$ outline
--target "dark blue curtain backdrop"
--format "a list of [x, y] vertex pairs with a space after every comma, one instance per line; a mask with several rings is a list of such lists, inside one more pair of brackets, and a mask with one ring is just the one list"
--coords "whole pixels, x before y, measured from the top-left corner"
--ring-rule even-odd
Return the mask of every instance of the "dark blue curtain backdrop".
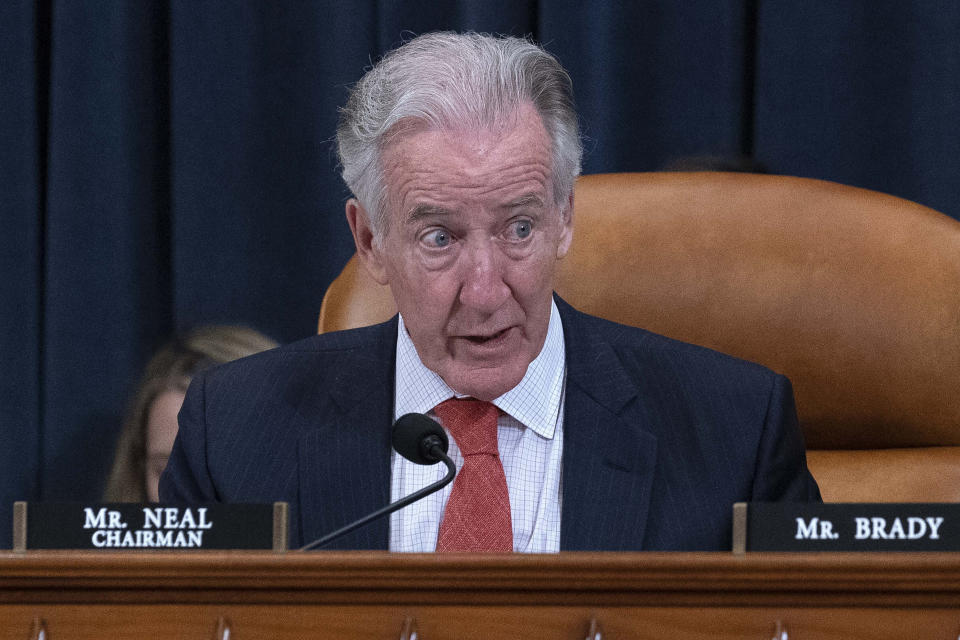
[[124, 405], [149, 354], [173, 332], [206, 323], [244, 323], [286, 342], [312, 333], [323, 292], [353, 251], [341, 208], [347, 194], [338, 176], [332, 139], [339, 104], [370, 62], [411, 34], [442, 28], [531, 35], [559, 57], [573, 76], [587, 142], [585, 172], [654, 170], [685, 156], [752, 156], [772, 172], [817, 177], [890, 192], [960, 216], [960, 3], [948, 0], [909, 3], [895, 0], [777, 2], [770, 0], [593, 0], [258, 2], [11, 0], [0, 5], [0, 363], [0, 548], [10, 544], [9, 505], [14, 500], [93, 499], [102, 489]]

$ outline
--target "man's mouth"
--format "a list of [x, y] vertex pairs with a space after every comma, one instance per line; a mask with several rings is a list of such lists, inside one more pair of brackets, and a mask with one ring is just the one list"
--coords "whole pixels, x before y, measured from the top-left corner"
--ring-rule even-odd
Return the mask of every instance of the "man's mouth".
[[468, 341], [474, 344], [486, 344], [494, 341], [504, 336], [511, 328], [507, 328], [493, 334], [484, 336], [485, 335], [478, 335], [474, 336], [472, 335], [464, 336]]

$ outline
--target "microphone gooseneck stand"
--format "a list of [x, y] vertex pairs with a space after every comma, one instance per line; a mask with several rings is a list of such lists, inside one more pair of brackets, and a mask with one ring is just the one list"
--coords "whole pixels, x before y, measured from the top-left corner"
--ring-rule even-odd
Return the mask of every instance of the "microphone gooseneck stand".
[[447, 466], [447, 474], [440, 480], [320, 538], [300, 548], [299, 551], [306, 551], [320, 547], [378, 518], [385, 516], [425, 497], [443, 488], [453, 480], [456, 474], [455, 464], [446, 454], [448, 447], [448, 442], [445, 431], [437, 422], [422, 414], [406, 414], [396, 421], [393, 430], [393, 446], [401, 455], [415, 463], [429, 465], [441, 461]]

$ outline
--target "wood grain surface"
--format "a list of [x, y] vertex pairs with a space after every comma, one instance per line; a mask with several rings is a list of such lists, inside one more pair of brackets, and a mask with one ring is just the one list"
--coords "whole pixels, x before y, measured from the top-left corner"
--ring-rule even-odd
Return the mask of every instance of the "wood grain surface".
[[0, 554], [0, 639], [28, 637], [41, 624], [48, 640], [94, 638], [221, 638], [226, 627], [231, 640], [251, 638], [399, 638], [408, 619], [421, 640], [441, 638], [585, 638], [593, 619], [608, 638], [772, 638], [778, 624], [793, 638], [957, 638], [960, 633], [960, 554], [821, 554], [633, 553], [629, 554], [569, 553], [553, 555], [459, 555], [367, 553], [143, 553], [31, 552], [24, 554]]

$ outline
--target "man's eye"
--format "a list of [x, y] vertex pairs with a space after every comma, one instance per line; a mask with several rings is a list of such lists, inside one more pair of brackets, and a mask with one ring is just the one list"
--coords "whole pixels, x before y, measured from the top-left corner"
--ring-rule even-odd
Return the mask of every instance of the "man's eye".
[[450, 235], [448, 231], [441, 229], [431, 231], [425, 235], [424, 240], [428, 246], [440, 248], [448, 246], [451, 241]]
[[516, 238], [521, 239], [527, 238], [532, 232], [532, 222], [529, 220], [517, 220], [512, 225], [512, 231]]

